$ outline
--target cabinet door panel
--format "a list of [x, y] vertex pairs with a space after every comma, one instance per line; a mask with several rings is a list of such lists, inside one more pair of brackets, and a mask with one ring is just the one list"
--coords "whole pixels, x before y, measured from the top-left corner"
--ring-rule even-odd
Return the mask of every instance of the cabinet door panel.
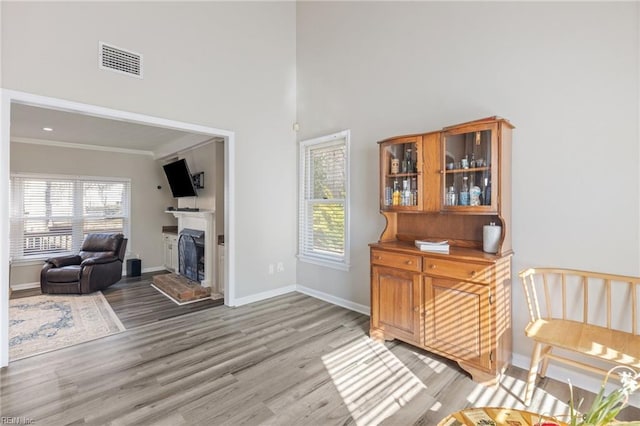
[[489, 296], [489, 291], [487, 286], [453, 280], [427, 277], [425, 281], [425, 299], [427, 311], [425, 318], [425, 345], [449, 354], [458, 359], [485, 368], [490, 368], [490, 356], [491, 346]]
[[372, 272], [372, 323], [373, 327], [380, 329], [389, 334], [407, 341], [420, 343], [420, 324], [421, 284], [421, 274], [381, 267], [373, 267]]
[[494, 122], [489, 122], [449, 129], [443, 133], [442, 141], [444, 178], [442, 183], [443, 210], [474, 213], [497, 212], [498, 206], [498, 124]]
[[380, 176], [381, 180], [380, 191], [380, 210], [397, 211], [420, 211], [423, 207], [423, 177], [422, 166], [423, 156], [422, 135], [417, 135], [394, 138], [380, 143]]

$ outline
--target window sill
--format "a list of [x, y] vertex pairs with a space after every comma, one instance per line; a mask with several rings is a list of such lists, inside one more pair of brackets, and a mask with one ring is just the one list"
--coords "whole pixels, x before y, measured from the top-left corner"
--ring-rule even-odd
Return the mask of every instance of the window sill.
[[10, 260], [10, 265], [13, 266], [24, 267], [40, 265], [40, 266], [50, 257], [42, 257], [44, 258], [30, 259], [21, 259], [15, 260], [17, 259]]
[[316, 265], [344, 271], [350, 271], [350, 264], [346, 263], [327, 260], [310, 257], [299, 255], [298, 258], [299, 261]]

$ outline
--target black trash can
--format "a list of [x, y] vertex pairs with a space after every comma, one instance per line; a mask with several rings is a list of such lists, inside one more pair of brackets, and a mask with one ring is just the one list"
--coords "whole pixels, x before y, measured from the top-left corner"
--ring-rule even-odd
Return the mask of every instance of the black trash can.
[[126, 263], [127, 264], [126, 268], [127, 276], [130, 277], [136, 277], [141, 276], [141, 260], [139, 259], [128, 259]]

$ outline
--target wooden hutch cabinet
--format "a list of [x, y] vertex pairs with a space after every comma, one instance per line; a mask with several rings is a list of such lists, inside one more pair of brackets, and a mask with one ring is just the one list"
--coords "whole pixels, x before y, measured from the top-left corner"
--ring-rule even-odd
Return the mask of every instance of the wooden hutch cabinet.
[[[377, 340], [399, 339], [455, 361], [478, 382], [495, 383], [511, 360], [511, 158], [511, 135], [513, 127], [506, 119], [490, 117], [423, 134], [394, 137], [380, 142], [380, 211], [387, 221], [378, 243], [370, 244], [371, 266], [371, 337]], [[491, 223], [501, 226], [499, 240], [489, 253], [483, 251], [483, 228]], [[449, 253], [422, 251], [415, 244], [416, 240], [436, 241], [446, 240], [450, 246]]]

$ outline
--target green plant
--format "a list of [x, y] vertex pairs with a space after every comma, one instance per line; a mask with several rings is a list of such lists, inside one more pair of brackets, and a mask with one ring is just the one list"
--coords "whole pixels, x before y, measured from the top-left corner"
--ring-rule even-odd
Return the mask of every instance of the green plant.
[[[603, 381], [599, 392], [590, 408], [582, 414], [579, 413], [574, 405], [573, 388], [569, 381], [570, 395], [570, 426], [603, 426], [612, 424], [616, 424], [615, 418], [628, 403], [629, 396], [639, 388], [638, 380], [640, 377], [640, 373], [628, 367], [622, 366], [616, 366], [609, 370]], [[605, 396], [605, 387], [609, 378], [614, 372], [618, 374], [621, 382], [621, 386]], [[640, 420], [624, 424], [640, 426]], [[577, 408], [582, 404], [581, 400]]]

